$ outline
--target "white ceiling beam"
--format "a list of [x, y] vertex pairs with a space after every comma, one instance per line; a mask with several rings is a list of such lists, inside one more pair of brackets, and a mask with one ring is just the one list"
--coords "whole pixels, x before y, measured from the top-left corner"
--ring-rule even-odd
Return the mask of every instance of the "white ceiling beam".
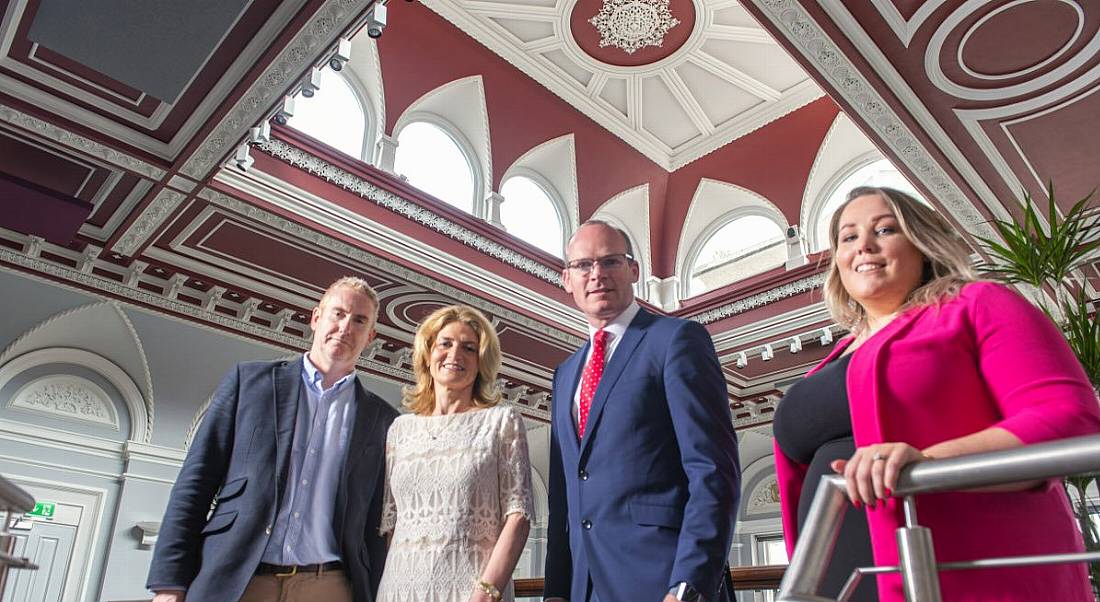
[[737, 69], [700, 49], [693, 56], [690, 60], [699, 66], [725, 80], [764, 100], [771, 102], [777, 101], [783, 96], [780, 91]]
[[560, 20], [561, 16], [555, 7], [544, 7], [525, 5], [515, 5], [477, 0], [471, 0], [466, 2], [462, 2], [460, 6], [471, 13], [497, 18], [505, 18], [541, 22], [556, 22]]
[[664, 70], [659, 73], [660, 78], [669, 89], [673, 96], [679, 103], [691, 120], [694, 126], [704, 135], [709, 135], [714, 132], [715, 127], [708, 117], [700, 104], [683, 79], [675, 70]]
[[766, 31], [758, 27], [753, 27], [726, 25], [710, 25], [706, 31], [706, 38], [751, 43], [777, 45], [776, 40]]

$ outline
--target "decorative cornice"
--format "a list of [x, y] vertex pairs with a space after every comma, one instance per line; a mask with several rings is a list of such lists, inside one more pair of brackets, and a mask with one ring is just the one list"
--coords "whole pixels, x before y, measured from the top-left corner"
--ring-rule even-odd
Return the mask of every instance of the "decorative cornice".
[[158, 180], [165, 176], [166, 172], [149, 164], [99, 143], [4, 105], [0, 105], [0, 121], [10, 124], [31, 132], [44, 139], [55, 142], [146, 177]]
[[583, 339], [548, 326], [519, 313], [489, 302], [482, 298], [400, 265], [383, 259], [336, 238], [321, 233], [237, 199], [214, 191], [208, 198], [211, 203], [252, 219], [320, 247], [325, 248], [354, 261], [375, 266], [389, 274], [438, 293], [446, 297], [478, 308], [508, 321], [525, 327], [577, 348], [583, 343]]
[[381, 188], [306, 151], [275, 139], [258, 146], [263, 151], [281, 160], [310, 173], [394, 212], [462, 243], [480, 252], [555, 285], [560, 281], [560, 274], [555, 270], [469, 229], [435, 213], [428, 209]]
[[156, 196], [113, 246], [112, 250], [123, 255], [130, 256], [168, 219], [184, 200], [185, 195], [170, 189], [165, 188]]
[[704, 312], [693, 316], [688, 316], [689, 319], [705, 324], [711, 323], [790, 297], [813, 290], [822, 286], [825, 280], [825, 274], [816, 274], [806, 278], [800, 279]]
[[260, 120], [276, 101], [289, 87], [290, 82], [307, 69], [309, 63], [316, 60], [321, 51], [354, 22], [370, 4], [372, 0], [328, 0], [314, 15], [309, 25], [303, 27], [241, 98], [184, 165], [180, 172], [197, 180], [202, 180], [224, 155], [241, 140], [246, 130]]
[[805, 58], [816, 66], [819, 73], [831, 83], [835, 93], [847, 101], [879, 137], [962, 226], [973, 235], [990, 238], [997, 238], [996, 234], [945, 171], [919, 142], [914, 134], [890, 108], [883, 98], [796, 0], [752, 0], [775, 26], [784, 32], [787, 39], [800, 50]]

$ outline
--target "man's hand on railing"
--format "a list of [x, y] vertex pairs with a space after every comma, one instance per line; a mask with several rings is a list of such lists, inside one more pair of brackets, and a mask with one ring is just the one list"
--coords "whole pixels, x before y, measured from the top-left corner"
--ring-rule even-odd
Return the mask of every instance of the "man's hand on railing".
[[161, 592], [156, 592], [152, 602], [185, 602], [186, 593], [182, 591], [159, 591]]

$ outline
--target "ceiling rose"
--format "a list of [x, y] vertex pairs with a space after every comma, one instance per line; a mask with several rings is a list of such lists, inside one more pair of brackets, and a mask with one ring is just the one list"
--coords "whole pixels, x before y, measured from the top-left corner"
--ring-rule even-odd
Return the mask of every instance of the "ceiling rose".
[[672, 16], [669, 7], [669, 0], [604, 0], [602, 9], [588, 21], [601, 33], [600, 47], [614, 46], [631, 55], [640, 48], [650, 46], [662, 46], [666, 34], [681, 22]]

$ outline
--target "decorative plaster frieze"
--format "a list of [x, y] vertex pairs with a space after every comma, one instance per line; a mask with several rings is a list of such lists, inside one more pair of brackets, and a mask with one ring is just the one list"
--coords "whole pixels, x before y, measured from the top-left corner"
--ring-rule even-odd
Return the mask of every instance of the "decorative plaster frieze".
[[651, 46], [662, 46], [665, 37], [670, 30], [680, 24], [679, 20], [673, 17], [669, 8], [669, 0], [604, 0], [601, 10], [588, 21], [601, 33], [600, 47], [614, 46], [630, 54], [644, 47]]
[[773, 475], [764, 479], [757, 485], [749, 496], [747, 508], [747, 514], [755, 514], [780, 511], [780, 502], [777, 478]]
[[108, 394], [93, 381], [74, 375], [53, 375], [29, 381], [15, 393], [9, 402], [9, 407], [25, 410], [53, 417], [58, 417], [91, 423], [97, 426], [106, 426], [117, 432], [120, 428], [119, 419]]
[[920, 181], [962, 226], [973, 235], [996, 239], [997, 235], [944, 170], [918, 141], [913, 133], [897, 116], [881, 96], [798, 2], [794, 0], [753, 0], [772, 23], [785, 32], [786, 36], [833, 86], [836, 93], [843, 97]]
[[133, 157], [49, 123], [4, 105], [0, 105], [0, 121], [29, 131], [44, 139], [52, 141], [136, 173], [158, 181], [166, 175], [165, 171]]
[[184, 194], [166, 188], [161, 191], [130, 226], [111, 250], [123, 255], [130, 256], [158, 229], [179, 206], [185, 198]]
[[288, 89], [292, 80], [307, 69], [309, 63], [318, 59], [321, 52], [367, 8], [373, 0], [329, 0], [316, 11], [310, 23], [298, 32], [210, 134], [195, 153], [188, 158], [180, 172], [198, 180], [202, 180], [227, 152], [240, 141], [247, 129], [263, 118], [265, 114]]
[[277, 158], [354, 193], [359, 196], [460, 242], [474, 249], [555, 285], [561, 280], [559, 272], [435, 213], [428, 209], [372, 184], [303, 150], [275, 139], [260, 145], [260, 149]]
[[371, 254], [341, 240], [321, 233], [242, 201], [213, 191], [208, 199], [211, 203], [264, 224], [285, 233], [363, 264], [375, 266], [389, 274], [462, 303], [473, 306], [513, 323], [520, 325], [564, 343], [571, 347], [578, 347], [584, 342], [581, 338], [551, 327], [521, 314], [489, 302], [464, 290], [449, 285], [433, 278]]
[[822, 286], [825, 280], [825, 274], [817, 274], [792, 282], [774, 288], [704, 312], [693, 316], [688, 318], [706, 325], [714, 322], [790, 297], [813, 290]]

